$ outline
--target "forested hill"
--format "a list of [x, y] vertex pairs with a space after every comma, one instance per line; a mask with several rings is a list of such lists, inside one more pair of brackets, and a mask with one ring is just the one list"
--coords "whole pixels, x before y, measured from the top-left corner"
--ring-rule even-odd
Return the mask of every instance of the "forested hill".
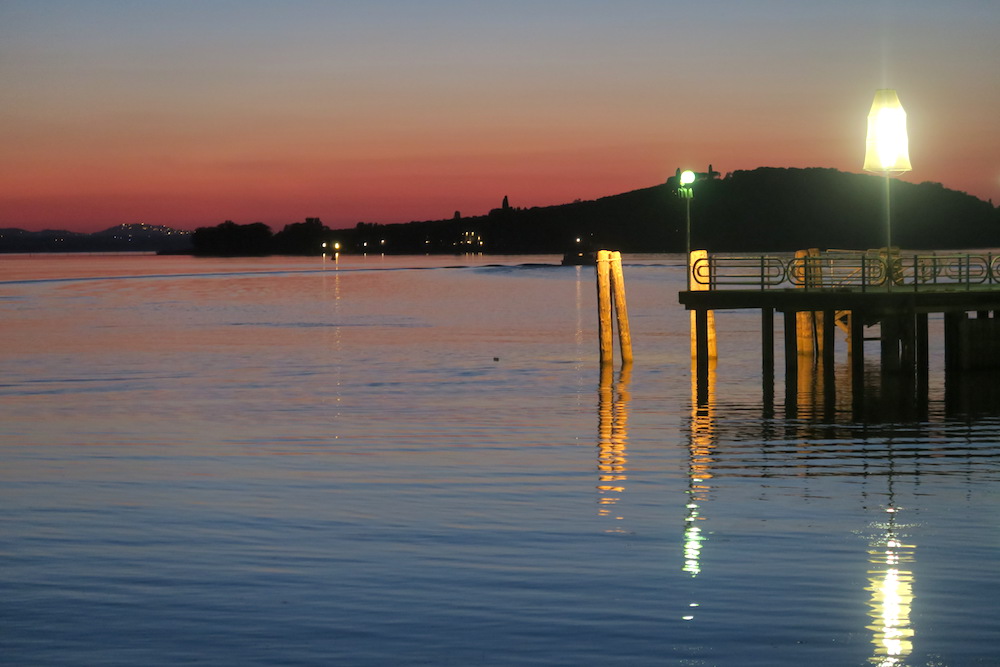
[[[845, 173], [830, 169], [762, 168], [750, 171], [738, 171], [721, 178], [703, 177], [694, 184], [691, 210], [692, 246], [713, 251], [780, 251], [810, 247], [831, 248], [869, 248], [886, 244], [885, 181], [881, 176]], [[676, 251], [685, 249], [685, 201], [675, 195], [675, 183], [669, 183], [591, 201], [531, 209], [500, 208], [483, 217], [363, 230], [369, 232], [405, 232], [403, 237], [411, 243], [420, 239], [421, 232], [445, 227], [476, 232], [490, 251], [558, 251], [579, 237], [597, 246], [636, 252]], [[892, 243], [909, 249], [1000, 247], [1000, 212], [989, 203], [934, 183], [912, 184], [896, 180], [891, 181]]]
[[[831, 169], [761, 168], [719, 176], [716, 171], [699, 175], [690, 204], [692, 246], [713, 251], [778, 251], [808, 248], [866, 249], [886, 245], [886, 183], [882, 176], [846, 173]], [[664, 184], [594, 200], [547, 207], [524, 208], [502, 206], [483, 216], [387, 225], [360, 223], [351, 230], [332, 230], [344, 251], [420, 252], [479, 251], [494, 253], [558, 253], [574, 247], [578, 237], [583, 245], [633, 252], [683, 251], [685, 246], [685, 200], [677, 197], [673, 177]], [[892, 244], [909, 249], [1000, 248], [1000, 211], [990, 203], [934, 183], [913, 184], [891, 180]]]
[[[336, 242], [341, 252], [430, 253], [559, 253], [578, 248], [603, 248], [634, 252], [677, 252], [685, 249], [685, 200], [678, 197], [673, 177], [664, 184], [598, 199], [554, 206], [526, 208], [504, 204], [485, 215], [395, 224], [360, 223], [349, 229], [329, 229], [317, 217], [290, 224], [275, 233], [264, 223], [238, 224], [229, 221], [217, 226], [200, 228], [190, 235], [158, 234], [164, 238], [143, 240], [149, 247], [136, 245], [137, 225], [127, 225], [72, 240], [65, 232], [30, 233], [19, 230], [0, 230], [0, 252], [37, 252], [45, 250], [90, 250], [100, 240], [102, 250], [111, 249], [105, 236], [128, 240], [120, 249], [179, 249], [190, 243], [196, 253], [210, 255], [321, 254], [325, 242], [329, 253]], [[786, 251], [806, 248], [863, 249], [884, 246], [886, 239], [886, 194], [884, 177], [819, 168], [764, 168], [721, 175], [710, 170], [695, 181], [690, 207], [692, 247], [718, 251]], [[1000, 248], [1000, 211], [991, 204], [935, 183], [914, 184], [891, 179], [892, 244], [908, 249]]]

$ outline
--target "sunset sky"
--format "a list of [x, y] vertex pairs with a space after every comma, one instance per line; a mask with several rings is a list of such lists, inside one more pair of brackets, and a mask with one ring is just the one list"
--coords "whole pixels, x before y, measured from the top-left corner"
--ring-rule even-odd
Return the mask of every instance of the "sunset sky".
[[386, 223], [485, 214], [508, 195], [512, 206], [540, 206], [610, 195], [662, 183], [678, 166], [727, 171], [760, 167], [828, 167], [861, 173], [867, 114], [876, 88], [895, 88], [908, 114], [912, 182], [932, 181], [1000, 203], [1000, 7], [996, 0], [800, 2], [617, 0], [495, 0], [489, 3], [460, 0], [0, 0], [0, 227], [94, 231], [122, 223], [146, 222], [191, 229], [224, 221], [265, 222], [274, 228], [315, 216], [333, 228], [362, 221]]

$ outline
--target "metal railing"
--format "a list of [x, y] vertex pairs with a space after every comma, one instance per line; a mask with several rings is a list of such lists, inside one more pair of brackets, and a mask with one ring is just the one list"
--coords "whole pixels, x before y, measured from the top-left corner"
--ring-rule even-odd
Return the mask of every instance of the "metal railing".
[[707, 285], [709, 289], [715, 289], [721, 286], [757, 287], [763, 289], [778, 287], [787, 281], [786, 261], [778, 257], [764, 256], [741, 256], [737, 255], [721, 256], [712, 255], [695, 261], [692, 267], [692, 278], [695, 283]]
[[941, 254], [886, 255], [884, 251], [835, 251], [791, 258], [763, 255], [712, 255], [696, 260], [691, 268], [693, 282], [708, 289], [783, 289], [885, 291], [889, 290], [934, 291], [985, 289], [1000, 289], [1000, 255], [959, 253]]

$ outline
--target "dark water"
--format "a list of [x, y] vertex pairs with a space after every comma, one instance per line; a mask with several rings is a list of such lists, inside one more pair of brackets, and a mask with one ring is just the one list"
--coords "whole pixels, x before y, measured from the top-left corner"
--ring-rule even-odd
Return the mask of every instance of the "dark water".
[[686, 312], [675, 302], [682, 280], [675, 257], [625, 257], [636, 361], [630, 372], [599, 372], [593, 269], [555, 266], [557, 258], [355, 258], [323, 265], [317, 260], [200, 260], [150, 257], [0, 258], [0, 663], [15, 665], [860, 665], [957, 666], [998, 664], [1000, 577], [996, 568], [1000, 534], [1000, 406], [991, 376], [945, 377], [936, 355], [922, 400], [872, 377], [862, 409], [850, 398], [845, 355], [838, 353], [836, 396], [823, 395], [805, 369], [800, 392], [785, 393], [780, 376], [771, 401], [761, 387], [758, 319], [751, 313], [718, 313], [720, 358], [706, 402], [693, 401]]

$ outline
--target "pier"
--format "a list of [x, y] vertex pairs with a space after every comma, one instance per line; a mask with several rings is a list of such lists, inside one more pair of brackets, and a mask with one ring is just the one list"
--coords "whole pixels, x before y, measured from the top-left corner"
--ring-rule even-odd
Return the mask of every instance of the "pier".
[[833, 387], [834, 337], [839, 329], [846, 336], [854, 399], [859, 401], [863, 394], [864, 340], [879, 340], [880, 364], [883, 376], [913, 381], [918, 391], [926, 388], [929, 354], [928, 315], [941, 314], [944, 319], [943, 348], [946, 372], [1000, 367], [1000, 255], [959, 253], [903, 254], [882, 249], [863, 251], [836, 251], [802, 250], [791, 256], [767, 255], [710, 255], [702, 251], [690, 253], [690, 288], [679, 293], [679, 302], [692, 312], [692, 357], [699, 387], [707, 385], [709, 369], [715, 355], [713, 318], [715, 310], [760, 309], [762, 375], [765, 391], [773, 391], [775, 313], [784, 321], [782, 326], [786, 391], [795, 390], [800, 364], [820, 364]]

